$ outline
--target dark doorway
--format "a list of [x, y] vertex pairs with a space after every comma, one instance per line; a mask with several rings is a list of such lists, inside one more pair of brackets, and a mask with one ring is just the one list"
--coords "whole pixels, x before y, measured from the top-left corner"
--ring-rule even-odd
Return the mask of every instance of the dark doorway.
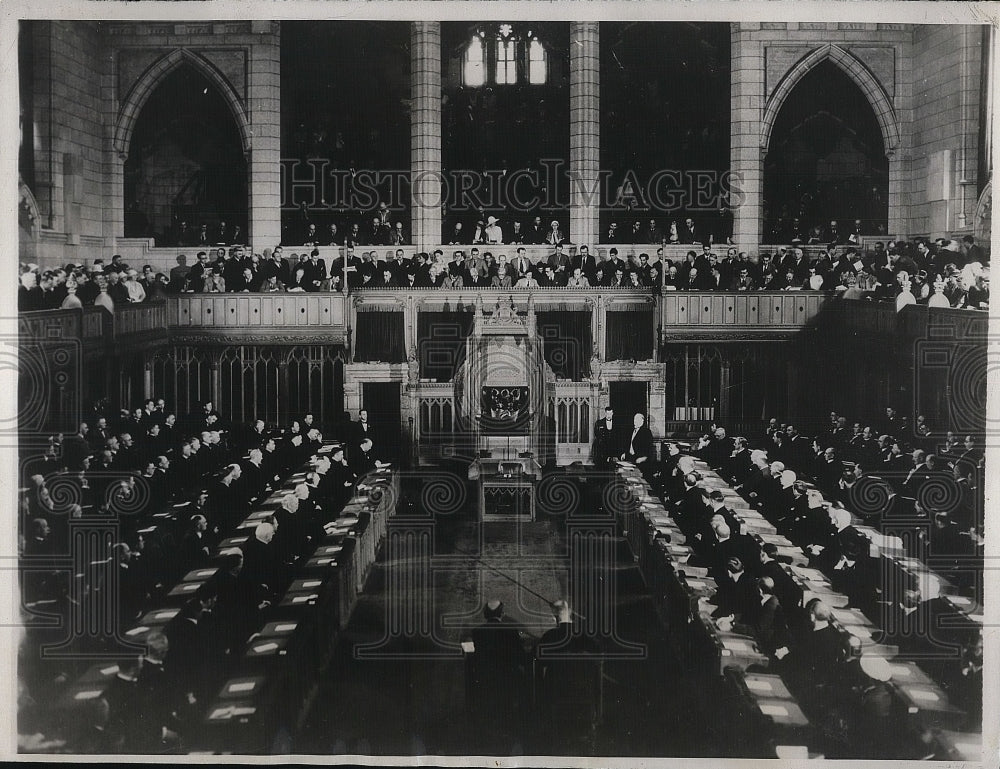
[[230, 108], [215, 85], [192, 66], [183, 65], [163, 79], [145, 103], [136, 123], [124, 168], [124, 237], [156, 237], [158, 245], [189, 245], [197, 241], [200, 225], [207, 225], [209, 242], [215, 243], [220, 225], [224, 222], [229, 235], [238, 224], [246, 237], [248, 221], [248, 197], [247, 164], [237, 124]]
[[631, 425], [634, 413], [642, 413], [648, 422], [648, 382], [610, 382], [609, 386], [610, 404], [614, 411], [616, 423], [624, 426]]
[[[881, 129], [867, 97], [849, 76], [834, 63], [825, 61], [816, 66], [799, 81], [781, 108], [775, 121], [764, 166], [765, 243], [788, 243], [794, 237], [824, 243], [834, 239], [843, 240], [858, 226], [864, 234], [885, 234], [888, 212], [888, 166]], [[836, 233], [830, 223], [835, 220], [837, 224]]]
[[[680, 236], [684, 242], [683, 220], [690, 215], [696, 226], [714, 234], [717, 243], [733, 233], [731, 217], [718, 209], [725, 203], [723, 176], [730, 168], [730, 24], [714, 23], [628, 21], [600, 23], [601, 168], [610, 174], [602, 189], [600, 224], [603, 237], [614, 221], [622, 238], [636, 221], [640, 221], [642, 242], [658, 242], [663, 235], [669, 237], [671, 221], [681, 227]], [[693, 190], [697, 178], [699, 200], [686, 192]], [[672, 176], [658, 176], [669, 169]]]
[[400, 384], [396, 382], [363, 383], [362, 405], [368, 412], [368, 417], [376, 437], [380, 455], [386, 459], [399, 459], [401, 404]]

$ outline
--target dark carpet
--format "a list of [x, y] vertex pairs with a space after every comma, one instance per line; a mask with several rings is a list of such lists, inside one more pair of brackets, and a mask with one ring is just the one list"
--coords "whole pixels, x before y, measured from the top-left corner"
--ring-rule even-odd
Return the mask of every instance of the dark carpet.
[[[531, 687], [515, 713], [498, 712], [490, 719], [490, 707], [467, 700], [484, 695], [466, 692], [466, 667], [459, 643], [482, 619], [482, 608], [492, 597], [503, 600], [508, 618], [520, 624], [528, 644], [554, 625], [548, 603], [567, 596], [570, 567], [563, 519], [540, 516], [536, 522], [480, 524], [473, 512], [443, 517], [434, 523], [433, 555], [422, 559], [387, 560], [385, 552], [377, 563], [317, 691], [306, 721], [290, 748], [294, 753], [390, 755], [481, 755], [702, 756], [723, 755], [708, 708], [716, 694], [710, 682], [686, 678], [670, 654], [663, 627], [625, 544], [618, 543], [616, 564], [601, 578], [615, 581], [613, 607], [618, 639], [645, 647], [642, 656], [604, 661], [599, 716], [596, 723], [545, 720], [532, 707]], [[392, 610], [401, 604], [417, 608], [408, 615]]]

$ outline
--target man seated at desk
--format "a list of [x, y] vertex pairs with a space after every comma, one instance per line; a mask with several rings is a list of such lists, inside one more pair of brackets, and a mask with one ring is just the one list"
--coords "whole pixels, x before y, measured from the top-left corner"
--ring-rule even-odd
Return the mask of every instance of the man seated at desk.
[[734, 632], [752, 636], [761, 651], [778, 659], [782, 659], [789, 653], [786, 624], [783, 611], [774, 593], [774, 581], [768, 577], [762, 577], [757, 580], [758, 600], [746, 609], [738, 619], [731, 617], [724, 617], [718, 620], [718, 627], [724, 632]]
[[377, 469], [388, 467], [389, 463], [381, 461], [373, 450], [373, 443], [370, 438], [366, 438], [360, 442], [360, 450], [353, 459], [351, 464], [351, 468], [354, 473], [359, 479], [371, 472]]

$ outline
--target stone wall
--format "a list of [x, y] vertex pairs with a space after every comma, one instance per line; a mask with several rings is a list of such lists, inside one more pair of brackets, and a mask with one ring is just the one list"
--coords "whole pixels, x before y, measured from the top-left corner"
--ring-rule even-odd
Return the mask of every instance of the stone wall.
[[101, 75], [106, 64], [98, 23], [49, 21], [33, 23], [35, 59], [35, 113], [32, 117], [36, 125], [36, 187], [33, 191], [41, 216], [41, 226], [35, 251], [39, 260], [48, 263], [89, 260], [102, 255], [105, 249], [103, 222], [106, 200], [103, 171], [104, 125], [102, 115]]
[[[135, 253], [146, 249], [123, 241], [123, 170], [132, 123], [160, 79], [182, 63], [193, 64], [220, 85], [242, 134], [250, 169], [250, 235], [257, 251], [280, 240], [280, 23], [236, 21], [185, 23], [125, 22], [37, 22], [31, 26], [35, 47], [35, 122], [38, 127], [35, 189], [42, 225], [34, 252], [45, 265], [108, 257], [120, 247]], [[812, 65], [829, 59], [842, 68], [868, 97], [881, 126], [889, 160], [889, 234], [909, 236], [968, 232], [975, 212], [982, 32], [980, 27], [858, 23], [757, 22], [732, 24], [732, 168], [741, 175], [744, 199], [733, 224], [739, 247], [753, 251], [760, 242], [762, 169], [770, 125], [797, 81]], [[414, 211], [414, 237], [422, 246], [433, 243], [440, 219], [433, 173], [440, 165], [440, 106], [433, 95], [440, 86], [439, 24], [423, 22], [414, 25], [414, 74], [423, 72], [429, 82], [412, 84], [415, 110], [412, 153], [414, 170], [425, 172], [420, 192], [430, 204], [425, 212]], [[584, 182], [593, 181], [600, 108], [593, 103], [599, 73], [591, 67], [598, 45], [596, 24], [575, 24], [580, 46], [573, 45], [570, 72], [573, 164]], [[583, 193], [574, 195], [573, 228], [595, 237], [596, 218]]]
[[950, 233], [971, 231], [977, 198], [977, 173], [982, 33], [981, 28], [970, 26], [927, 25], [914, 27], [912, 50], [912, 122], [909, 128], [911, 144], [908, 229], [910, 233], [937, 237]]

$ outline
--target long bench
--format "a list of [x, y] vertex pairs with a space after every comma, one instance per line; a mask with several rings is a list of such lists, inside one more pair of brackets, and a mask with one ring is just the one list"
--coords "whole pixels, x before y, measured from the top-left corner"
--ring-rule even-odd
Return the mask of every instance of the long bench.
[[[761, 683], [756, 690], [746, 684], [747, 676], [769, 666], [769, 658], [760, 652], [752, 638], [720, 629], [713, 618], [711, 600], [718, 588], [705, 568], [687, 564], [693, 552], [677, 524], [634, 469], [620, 471], [633, 491], [635, 503], [620, 510], [621, 524], [644, 579], [667, 626], [674, 652], [688, 665], [710, 675], [725, 675], [735, 690], [757, 705], [755, 717], [766, 723], [775, 755], [804, 757], [809, 751], [798, 743], [811, 740], [807, 713], [795, 701], [772, 703], [769, 689]], [[864, 654], [888, 658], [893, 672], [893, 693], [907, 715], [915, 742], [922, 733], [950, 732], [959, 735], [951, 740], [967, 747], [982, 736], [961, 732], [966, 720], [964, 712], [952, 705], [943, 690], [913, 662], [896, 658], [898, 649], [879, 642], [880, 631], [864, 614], [850, 607], [847, 597], [835, 591], [820, 571], [809, 568], [806, 555], [778, 532], [705, 463], [696, 460], [692, 468], [702, 474], [705, 488], [722, 490], [743, 531], [761, 546], [767, 542], [776, 545], [780, 557], [787, 561], [782, 567], [799, 590], [798, 610], [809, 599], [817, 596], [833, 607], [833, 624], [844, 636], [851, 635], [861, 639]]]
[[[316, 674], [327, 667], [341, 629], [346, 625], [376, 557], [398, 494], [398, 476], [388, 468], [367, 475], [334, 523], [325, 528], [326, 536], [297, 560], [293, 577], [285, 592], [261, 614], [259, 627], [250, 635], [245, 650], [233, 666], [214, 699], [205, 704], [201, 724], [189, 724], [185, 740], [191, 752], [266, 753], [276, 734], [296, 728], [309, 703], [308, 695], [316, 681]], [[183, 606], [206, 583], [216, 578], [222, 557], [247, 541], [255, 529], [306, 476], [306, 469], [292, 475], [252, 511], [217, 546], [212, 564], [190, 570], [174, 585], [123, 636], [140, 647], [153, 631], [168, 632]], [[70, 712], [109, 693], [117, 678], [128, 675], [135, 658], [125, 657], [117, 661], [105, 661], [92, 665], [62, 696], [57, 707]], [[337, 444], [328, 442], [318, 452], [330, 453]]]

